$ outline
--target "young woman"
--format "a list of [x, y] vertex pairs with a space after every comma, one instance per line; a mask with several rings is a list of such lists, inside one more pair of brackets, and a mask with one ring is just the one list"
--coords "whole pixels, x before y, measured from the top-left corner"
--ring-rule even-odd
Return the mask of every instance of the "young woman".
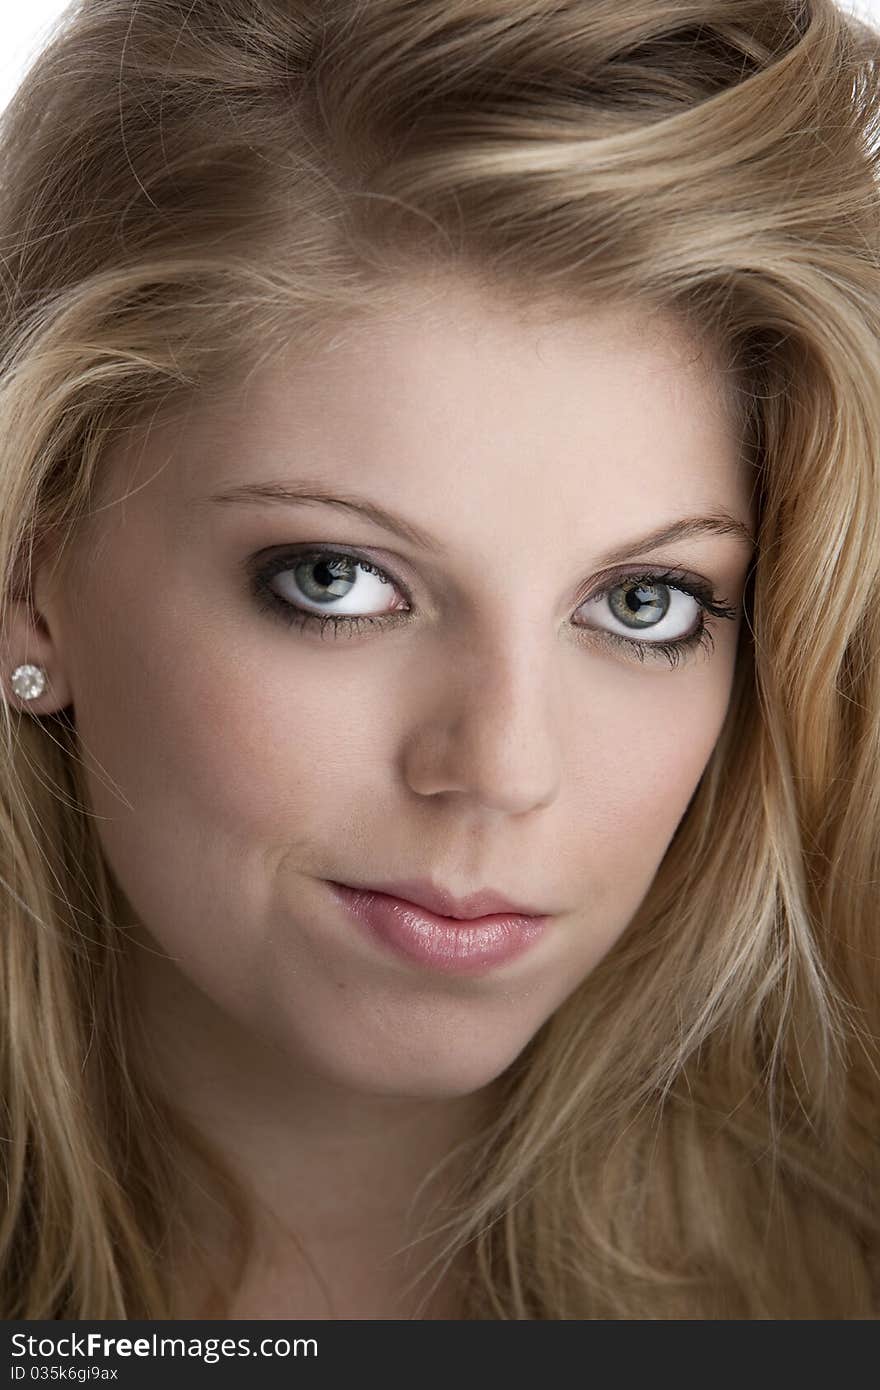
[[2, 706], [2, 1313], [5, 1318], [874, 1318], [878, 1311], [880, 1072], [880, 203], [877, 184], [880, 34], [821, 0], [78, 0], [28, 73], [0, 129], [0, 576]]

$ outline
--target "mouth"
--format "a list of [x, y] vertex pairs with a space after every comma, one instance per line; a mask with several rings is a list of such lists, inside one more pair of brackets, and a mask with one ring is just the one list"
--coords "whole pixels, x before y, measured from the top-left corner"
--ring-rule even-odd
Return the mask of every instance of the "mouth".
[[366, 893], [382, 894], [448, 920], [471, 921], [501, 915], [512, 917], [534, 918], [552, 915], [548, 910], [516, 902], [494, 889], [483, 888], [463, 896], [457, 896], [429, 879], [421, 878], [371, 884], [348, 884], [344, 885]]
[[437, 914], [411, 900], [369, 888], [363, 888], [327, 880], [337, 902], [345, 908], [348, 915], [368, 931], [370, 937], [384, 949], [424, 968], [449, 974], [476, 974], [514, 960], [544, 935], [551, 919], [549, 915], [511, 913], [507, 912], [460, 918]]

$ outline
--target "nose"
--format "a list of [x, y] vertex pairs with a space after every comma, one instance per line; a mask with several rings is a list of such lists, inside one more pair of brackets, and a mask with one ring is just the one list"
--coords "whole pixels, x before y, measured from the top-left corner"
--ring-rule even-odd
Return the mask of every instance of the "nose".
[[551, 803], [558, 793], [561, 771], [561, 734], [564, 724], [561, 702], [565, 697], [552, 662], [560, 660], [559, 651], [535, 640], [511, 641], [509, 627], [506, 638], [477, 649], [473, 644], [438, 665], [436, 672], [425, 671], [420, 710], [404, 749], [404, 771], [409, 786], [420, 795], [458, 793], [489, 808], [518, 815]]

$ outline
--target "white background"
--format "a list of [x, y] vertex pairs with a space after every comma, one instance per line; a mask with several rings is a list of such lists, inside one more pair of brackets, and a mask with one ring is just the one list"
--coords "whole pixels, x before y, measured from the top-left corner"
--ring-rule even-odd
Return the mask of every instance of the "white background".
[[[0, 15], [0, 109], [4, 106], [15, 89], [30, 58], [41, 45], [53, 23], [66, 7], [66, 0], [0, 0], [3, 9]], [[880, 25], [880, 0], [837, 0], [839, 7], [868, 17]]]

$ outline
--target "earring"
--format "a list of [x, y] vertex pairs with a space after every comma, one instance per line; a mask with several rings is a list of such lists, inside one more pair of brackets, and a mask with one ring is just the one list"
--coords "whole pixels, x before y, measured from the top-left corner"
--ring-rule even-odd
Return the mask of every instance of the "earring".
[[23, 700], [30, 700], [39, 696], [45, 688], [47, 676], [45, 670], [41, 667], [29, 664], [19, 665], [13, 672], [10, 683], [16, 695]]

